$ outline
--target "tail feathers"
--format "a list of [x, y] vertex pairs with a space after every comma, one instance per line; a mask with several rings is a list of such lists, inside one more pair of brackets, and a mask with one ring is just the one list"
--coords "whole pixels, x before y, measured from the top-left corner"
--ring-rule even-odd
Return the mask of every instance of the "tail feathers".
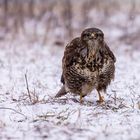
[[64, 86], [63, 85], [56, 95], [55, 98], [57, 98], [67, 94], [67, 93]]

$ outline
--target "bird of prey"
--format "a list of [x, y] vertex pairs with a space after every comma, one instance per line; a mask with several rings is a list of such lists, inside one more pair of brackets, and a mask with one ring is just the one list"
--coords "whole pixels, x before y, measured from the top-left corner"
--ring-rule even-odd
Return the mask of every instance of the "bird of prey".
[[101, 91], [106, 92], [106, 90], [112, 79], [114, 79], [115, 67], [116, 58], [115, 57], [113, 53], [105, 42], [104, 39], [104, 34], [100, 29], [96, 28], [89, 28], [84, 30], [81, 34], [81, 36], [74, 39], [67, 45], [65, 49], [64, 54], [62, 61], [62, 72], [61, 81], [63, 85], [56, 95], [55, 97], [60, 97], [70, 92], [74, 94], [80, 95], [80, 102], [82, 102], [82, 98], [92, 92], [93, 89], [96, 89], [99, 96], [99, 98], [98, 102], [101, 103], [105, 100], [103, 96], [101, 96]]

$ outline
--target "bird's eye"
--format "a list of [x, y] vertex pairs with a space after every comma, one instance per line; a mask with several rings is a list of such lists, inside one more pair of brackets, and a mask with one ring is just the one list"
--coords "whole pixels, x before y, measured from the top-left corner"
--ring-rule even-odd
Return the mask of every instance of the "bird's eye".
[[86, 33], [82, 36], [89, 37], [91, 35], [87, 33]]
[[103, 37], [103, 34], [102, 33], [98, 33], [98, 36]]
[[90, 35], [91, 34], [87, 34], [88, 38]]

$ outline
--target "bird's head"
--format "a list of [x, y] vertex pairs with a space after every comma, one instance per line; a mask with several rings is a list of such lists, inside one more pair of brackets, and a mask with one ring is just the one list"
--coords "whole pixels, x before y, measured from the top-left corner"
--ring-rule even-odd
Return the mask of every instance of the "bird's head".
[[96, 28], [90, 28], [86, 29], [82, 32], [81, 37], [82, 42], [87, 44], [88, 46], [95, 47], [95, 48], [98, 47], [103, 43], [104, 39], [104, 34], [103, 33], [100, 29]]

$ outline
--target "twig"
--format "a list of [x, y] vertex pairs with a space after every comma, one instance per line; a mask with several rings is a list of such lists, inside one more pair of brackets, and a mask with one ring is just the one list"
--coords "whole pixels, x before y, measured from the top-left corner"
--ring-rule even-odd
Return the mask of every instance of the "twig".
[[25, 74], [25, 78], [27, 91], [29, 96], [30, 102], [32, 102], [32, 101], [29, 88], [27, 76], [27, 74]]
[[27, 115], [26, 117], [23, 113], [19, 112], [16, 110], [12, 108], [4, 107], [0, 107], [0, 109], [3, 109], [4, 111], [4, 109], [13, 111], [23, 116], [27, 119]]

